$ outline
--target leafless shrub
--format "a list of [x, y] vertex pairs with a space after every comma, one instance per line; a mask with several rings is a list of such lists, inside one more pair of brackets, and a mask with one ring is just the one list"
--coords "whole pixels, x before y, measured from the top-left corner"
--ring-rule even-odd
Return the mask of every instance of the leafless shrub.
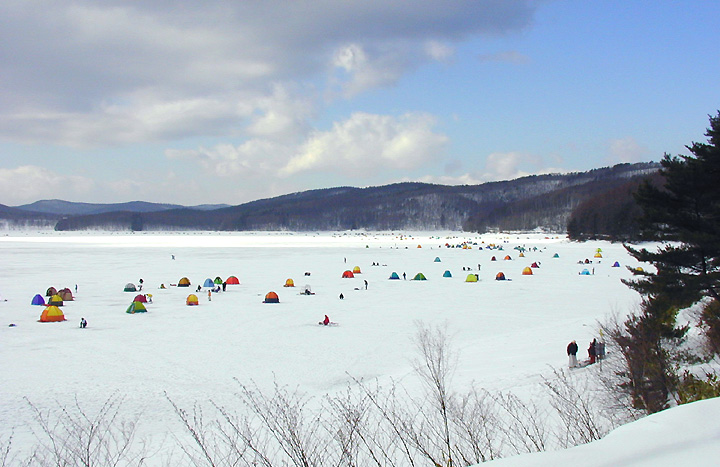
[[82, 406], [76, 397], [73, 407], [62, 406], [44, 412], [26, 398], [34, 414], [39, 430], [34, 432], [39, 442], [32, 462], [40, 465], [81, 466], [89, 467], [94, 466], [143, 465], [146, 459], [144, 445], [138, 453], [133, 451], [137, 420], [124, 420], [120, 418], [121, 399], [114, 394], [108, 398], [97, 412], [92, 414]]

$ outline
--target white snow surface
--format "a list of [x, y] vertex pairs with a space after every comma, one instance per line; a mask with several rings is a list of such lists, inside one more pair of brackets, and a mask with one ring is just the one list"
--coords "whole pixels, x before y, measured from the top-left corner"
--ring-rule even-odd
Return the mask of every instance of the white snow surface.
[[[28, 448], [37, 441], [26, 429], [33, 416], [28, 401], [42, 410], [77, 402], [89, 410], [97, 409], [113, 394], [121, 395], [123, 416], [140, 416], [139, 435], [161, 441], [182, 428], [168, 398], [183, 408], [212, 400], [222, 405], [237, 402], [238, 381], [269, 389], [275, 380], [318, 397], [347, 388], [351, 377], [398, 381], [411, 391], [420, 389], [411, 364], [416, 352], [412, 342], [417, 322], [446, 326], [459, 358], [452, 386], [463, 390], [473, 383], [481, 388], [531, 394], [552, 369], [566, 367], [565, 346], [574, 338], [580, 346], [579, 358], [585, 358], [588, 341], [597, 336], [597, 323], [614, 313], [624, 315], [638, 305], [640, 297], [619, 281], [632, 275], [624, 266], [639, 266], [620, 245], [603, 242], [574, 243], [561, 236], [546, 234], [389, 233], [100, 233], [10, 232], [0, 238], [0, 295], [0, 324], [0, 437], [14, 432], [13, 447]], [[618, 429], [602, 441], [564, 451], [504, 460], [509, 465], [560, 465], [581, 459], [585, 465], [645, 465], [645, 458], [663, 466], [691, 451], [694, 466], [716, 462], [719, 427], [717, 401], [708, 401], [668, 411]], [[43, 307], [30, 305], [32, 297], [51, 287], [76, 289], [75, 300], [62, 306], [67, 322], [38, 323]], [[201, 305], [189, 308], [184, 301], [206, 278], [237, 276], [242, 283], [208, 297], [206, 288], [197, 294]], [[153, 294], [146, 314], [126, 314], [135, 293], [122, 292], [126, 283], [139, 284], [144, 279], [143, 293]], [[280, 296], [279, 304], [263, 304], [264, 295], [273, 290]], [[360, 266], [362, 273], [351, 279], [341, 279], [342, 272]], [[191, 280], [191, 288], [172, 287], [184, 276]], [[477, 243], [469, 249], [444, 247], [466, 241]], [[520, 273], [534, 262], [541, 264], [529, 277]], [[326, 314], [340, 326], [318, 326]], [[310, 284], [315, 295], [299, 295], [303, 285]], [[468, 273], [479, 274], [479, 283], [464, 282]], [[485, 249], [491, 242], [503, 246], [503, 251]], [[288, 278], [293, 278], [296, 288], [282, 287]], [[493, 280], [500, 270], [511, 280]], [[89, 322], [86, 330], [78, 327], [82, 316]], [[421, 271], [428, 281], [410, 280]], [[392, 272], [400, 274], [401, 280], [387, 280]], [[515, 247], [528, 248], [523, 259]], [[592, 257], [600, 247], [603, 258]], [[579, 275], [586, 268], [595, 274]], [[453, 278], [441, 277], [449, 269]], [[586, 257], [594, 263], [580, 265]]]

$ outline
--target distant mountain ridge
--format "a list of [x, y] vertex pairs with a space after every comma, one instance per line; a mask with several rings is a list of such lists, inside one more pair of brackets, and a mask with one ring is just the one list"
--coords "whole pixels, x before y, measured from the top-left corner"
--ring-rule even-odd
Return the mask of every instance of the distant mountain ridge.
[[[121, 203], [113, 203], [105, 204], [95, 203], [73, 202], [55, 199], [50, 200], [42, 200], [29, 204], [17, 206], [17, 208], [25, 211], [29, 211], [66, 216], [67, 215], [86, 215], [120, 211], [141, 212], [153, 212], [171, 209], [178, 209], [185, 208], [185, 206], [174, 204], [155, 203], [140, 201], [136, 201]], [[217, 209], [230, 206], [226, 204], [221, 204], [213, 205], [208, 204], [190, 207], [190, 209], [207, 210]]]
[[[556, 232], [565, 232], [573, 212], [580, 204], [586, 211], [594, 198], [622, 196], [624, 202], [634, 203], [630, 188], [658, 171], [659, 163], [623, 164], [576, 173], [539, 175], [477, 185], [451, 186], [412, 182], [365, 188], [341, 187], [312, 190], [258, 200], [239, 205], [213, 208], [189, 207], [164, 204], [137, 202], [102, 205], [48, 200], [10, 209], [16, 218], [41, 220], [57, 230], [131, 230], [135, 231], [190, 230], [239, 231], [257, 230], [304, 231], [365, 229], [370, 230], [459, 230], [483, 232], [490, 230], [529, 230], [540, 229]], [[575, 221], [573, 226], [585, 236], [604, 235], [603, 231], [593, 232], [586, 222]], [[633, 221], [612, 230], [618, 238], [635, 234]], [[0, 208], [0, 222], [4, 219], [7, 225], [18, 224]], [[603, 206], [621, 205], [604, 202]]]

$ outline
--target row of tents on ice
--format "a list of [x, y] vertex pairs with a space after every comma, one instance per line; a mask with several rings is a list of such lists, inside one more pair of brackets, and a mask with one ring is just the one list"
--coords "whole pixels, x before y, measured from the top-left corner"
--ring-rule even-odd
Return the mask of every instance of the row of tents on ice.
[[[227, 285], [239, 285], [240, 283], [239, 279], [235, 276], [230, 276], [227, 280], [223, 281], [224, 280], [219, 276], [214, 279], [208, 278], [204, 281], [203, 286], [209, 288], [214, 287], [217, 285], [221, 285], [224, 283]], [[186, 277], [182, 277], [177, 283], [177, 287], [189, 287], [191, 284], [190, 280]], [[127, 283], [124, 288], [124, 292], [137, 292], [137, 287], [132, 283]]]

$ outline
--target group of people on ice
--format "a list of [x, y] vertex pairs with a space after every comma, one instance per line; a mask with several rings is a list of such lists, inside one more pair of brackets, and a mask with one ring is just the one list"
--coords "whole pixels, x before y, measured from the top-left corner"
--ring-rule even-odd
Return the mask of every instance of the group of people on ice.
[[588, 349], [588, 360], [582, 365], [578, 364], [577, 355], [579, 348], [576, 341], [574, 340], [567, 345], [567, 352], [569, 359], [569, 368], [575, 368], [579, 366], [584, 366], [595, 363], [599, 360], [602, 360], [605, 356], [605, 342], [599, 342], [594, 338], [590, 343]]

